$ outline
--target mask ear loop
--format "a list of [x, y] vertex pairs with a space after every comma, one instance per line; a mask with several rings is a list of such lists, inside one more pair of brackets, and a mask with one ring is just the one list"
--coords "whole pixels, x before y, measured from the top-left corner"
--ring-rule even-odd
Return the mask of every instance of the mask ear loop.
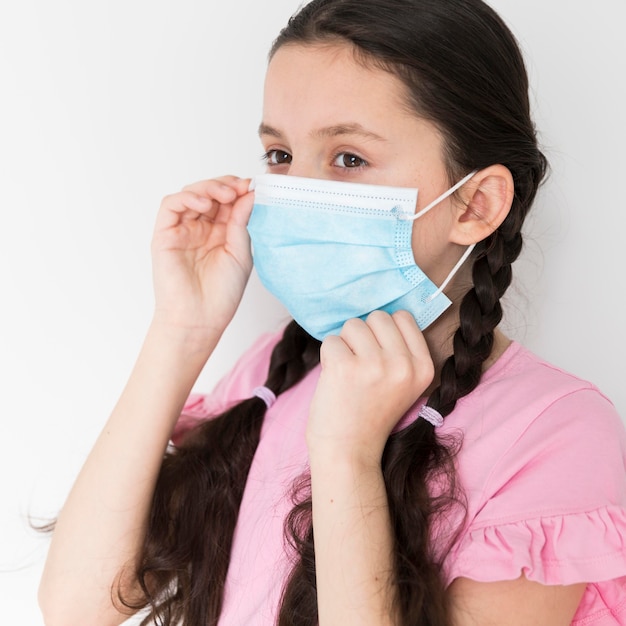
[[442, 293], [454, 276], [470, 255], [474, 248], [475, 248], [476, 244], [475, 243], [468, 246], [468, 247], [460, 259], [451, 271], [438, 289], [425, 299], [425, 302], [430, 302]]
[[[456, 191], [470, 180], [479, 170], [474, 170], [467, 175], [448, 190], [438, 197], [424, 208], [415, 214], [397, 213], [398, 219], [410, 221], [414, 221], [421, 217]], [[457, 272], [471, 254], [476, 244], [471, 244], [464, 253], [460, 259], [450, 272], [439, 288], [432, 294], [426, 298], [426, 302], [430, 302], [442, 293]]]
[[479, 170], [474, 170], [437, 198], [424, 208], [415, 214], [399, 213], [398, 218], [403, 220], [414, 221], [421, 217], [456, 191], [470, 180]]

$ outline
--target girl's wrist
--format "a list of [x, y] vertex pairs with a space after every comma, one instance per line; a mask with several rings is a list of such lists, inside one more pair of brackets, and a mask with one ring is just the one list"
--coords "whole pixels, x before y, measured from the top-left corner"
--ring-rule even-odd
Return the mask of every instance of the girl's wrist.
[[309, 438], [307, 442], [311, 472], [324, 471], [332, 472], [344, 468], [357, 473], [381, 470], [382, 450], [377, 446], [372, 446], [371, 443], [367, 444], [321, 441], [313, 441]]
[[155, 312], [148, 330], [148, 335], [169, 348], [183, 352], [190, 357], [195, 356], [206, 359], [214, 350], [224, 331], [206, 326], [195, 326], [174, 324], [162, 318]]

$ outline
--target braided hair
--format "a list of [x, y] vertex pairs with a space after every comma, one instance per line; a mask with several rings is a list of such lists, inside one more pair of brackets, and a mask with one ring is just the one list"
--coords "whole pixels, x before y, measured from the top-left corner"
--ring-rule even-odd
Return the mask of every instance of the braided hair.
[[[359, 62], [390, 72], [402, 81], [415, 114], [433, 123], [442, 134], [448, 175], [451, 182], [474, 170], [500, 163], [510, 170], [516, 188], [510, 212], [498, 229], [477, 245], [472, 254], [472, 286], [461, 299], [458, 326], [453, 338], [453, 351], [440, 368], [438, 385], [427, 402], [445, 418], [454, 410], [458, 400], [476, 388], [494, 343], [494, 332], [502, 317], [501, 299], [513, 279], [511, 266], [522, 250], [522, 226], [548, 166], [539, 148], [528, 102], [528, 80], [520, 50], [511, 32], [491, 8], [478, 0], [312, 0], [293, 17], [275, 40], [269, 56], [287, 44], [307, 45], [321, 42], [349, 44]], [[219, 617], [233, 535], [245, 483], [259, 438], [266, 405], [262, 400], [252, 397], [189, 432], [178, 449], [166, 455], [156, 487], [152, 511], [136, 572], [144, 597], [137, 602], [121, 598], [129, 608], [152, 607], [143, 623], [215, 625]], [[413, 626], [451, 626], [442, 566], [443, 559], [454, 539], [453, 532], [444, 546], [432, 534], [451, 507], [463, 505], [463, 495], [456, 482], [454, 458], [461, 441], [441, 438], [426, 420], [419, 420], [391, 435], [384, 450], [382, 465], [394, 535], [394, 576], [400, 623]], [[309, 482], [305, 475], [294, 489], [294, 505], [284, 530], [300, 557], [283, 591], [279, 617], [280, 626], [317, 624], [314, 549]], [[266, 385], [277, 395], [297, 384], [319, 361], [319, 343], [292, 321], [272, 354]]]
[[[222, 414], [203, 422], [186, 433], [176, 448], [167, 452], [164, 458], [155, 489], [146, 532], [134, 573], [143, 595], [139, 600], [132, 600], [118, 592], [118, 598], [124, 606], [136, 610], [149, 606], [150, 610], [141, 623], [145, 625], [156, 623], [168, 624], [212, 625], [217, 623], [221, 609], [224, 588], [235, 527], [247, 476], [257, 447], [266, 410], [266, 403], [256, 396], [235, 405]], [[307, 335], [295, 322], [290, 322], [272, 352], [265, 386], [278, 395], [295, 385], [319, 362], [319, 342]]]

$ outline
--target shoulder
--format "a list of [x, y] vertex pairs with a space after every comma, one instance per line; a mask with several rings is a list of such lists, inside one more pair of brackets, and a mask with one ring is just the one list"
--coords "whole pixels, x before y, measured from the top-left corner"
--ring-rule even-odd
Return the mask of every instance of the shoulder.
[[626, 575], [626, 430], [612, 403], [592, 384], [549, 364], [515, 343], [501, 362], [488, 371], [479, 387], [459, 404], [450, 427], [463, 431], [463, 443], [458, 459], [459, 476], [467, 497], [467, 527], [459, 543], [455, 573], [480, 580], [479, 568], [489, 580], [513, 579], [523, 573], [537, 582], [556, 584], [601, 580]]
[[267, 377], [272, 352], [283, 336], [284, 327], [276, 331], [264, 333], [257, 338], [254, 342], [240, 357], [233, 368], [218, 383], [212, 394], [218, 394], [233, 401], [248, 398], [255, 387], [263, 385]]
[[485, 374], [483, 381], [474, 392], [460, 401], [458, 406], [447, 420], [447, 427], [463, 431], [463, 445], [459, 459], [461, 476], [472, 492], [482, 494], [473, 505], [482, 506], [504, 490], [511, 492], [513, 498], [529, 498], [528, 507], [523, 511], [513, 507], [499, 511], [502, 516], [537, 515], [575, 508], [591, 508], [605, 504], [608, 499], [626, 505], [626, 430], [613, 404], [592, 384], [546, 362], [518, 344], [512, 344], [499, 362]]
[[611, 413], [616, 414], [612, 404], [599, 390], [594, 384], [544, 360], [517, 342], [513, 342], [494, 366], [484, 374], [478, 389], [480, 394], [487, 394], [493, 401], [497, 394], [500, 398], [500, 405], [507, 406], [511, 412], [521, 408], [526, 408], [530, 416], [534, 413], [538, 415], [553, 404], [574, 393], [587, 391], [586, 397], [593, 400], [599, 406], [607, 408]]
[[[499, 462], [514, 467], [517, 461], [523, 463], [542, 454], [554, 453], [559, 450], [562, 455], [569, 456], [566, 451], [585, 450], [593, 456], [612, 448], [617, 456], [626, 457], [626, 429], [612, 402], [593, 384], [548, 363], [519, 344], [514, 342], [495, 365], [485, 373], [480, 385], [471, 394], [460, 400], [455, 410], [447, 420], [447, 427], [462, 430], [465, 450], [471, 454], [472, 450], [481, 456], [486, 446], [490, 451], [488, 458], [483, 461], [493, 467]], [[557, 459], [565, 460], [560, 454]]]

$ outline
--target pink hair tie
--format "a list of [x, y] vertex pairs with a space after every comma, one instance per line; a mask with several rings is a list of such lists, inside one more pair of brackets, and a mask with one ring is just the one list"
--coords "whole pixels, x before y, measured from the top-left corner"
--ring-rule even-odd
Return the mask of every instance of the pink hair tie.
[[429, 406], [425, 405], [420, 409], [418, 414], [418, 418], [423, 418], [431, 424], [436, 428], [441, 426], [444, 420], [441, 414], [435, 409]]
[[252, 395], [259, 398], [264, 401], [268, 410], [271, 406], [276, 402], [276, 396], [271, 389], [265, 386], [259, 386], [252, 391]]

